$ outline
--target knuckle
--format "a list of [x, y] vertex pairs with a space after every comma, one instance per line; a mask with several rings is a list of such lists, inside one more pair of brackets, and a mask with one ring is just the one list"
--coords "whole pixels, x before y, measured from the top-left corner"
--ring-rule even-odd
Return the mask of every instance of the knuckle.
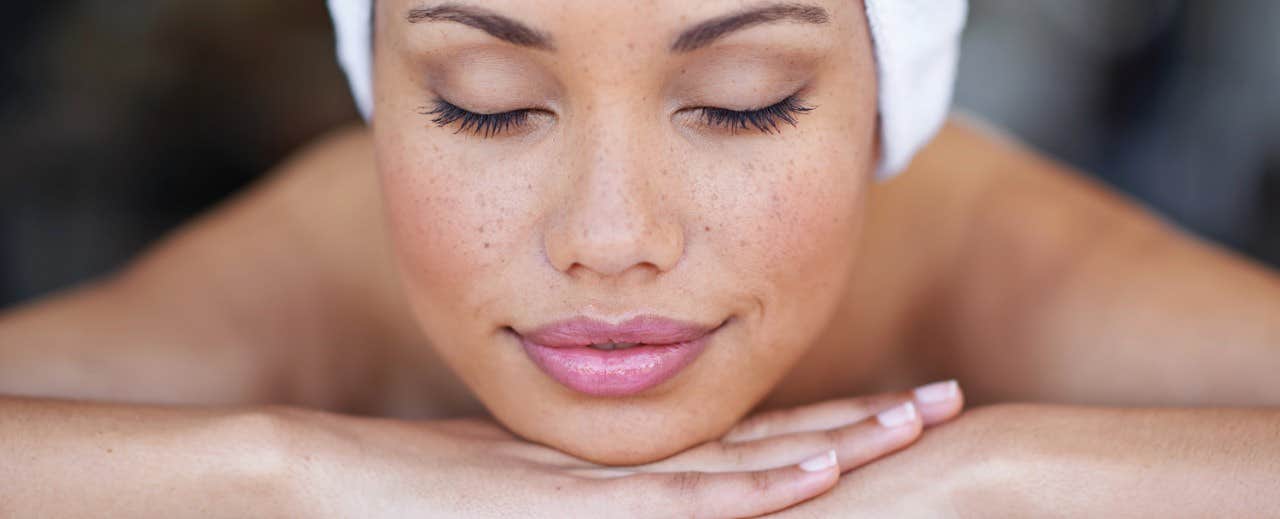
[[749, 479], [751, 490], [756, 493], [763, 493], [769, 490], [772, 485], [772, 478], [768, 472], [764, 471], [757, 471], [755, 472], [751, 472]]
[[846, 437], [844, 428], [835, 428], [821, 431], [822, 440], [827, 448], [836, 449], [838, 450]]
[[739, 466], [746, 462], [747, 455], [747, 448], [741, 445], [727, 444], [717, 442], [715, 450], [716, 457], [733, 466]]
[[690, 500], [697, 496], [704, 483], [705, 475], [704, 473], [692, 471], [674, 473], [668, 480], [668, 489], [680, 498]]

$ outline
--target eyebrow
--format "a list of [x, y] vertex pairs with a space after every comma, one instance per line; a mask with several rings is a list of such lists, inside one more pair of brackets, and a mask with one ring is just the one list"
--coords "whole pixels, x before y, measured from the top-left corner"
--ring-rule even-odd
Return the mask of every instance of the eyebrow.
[[554, 50], [550, 36], [543, 33], [515, 20], [481, 8], [456, 4], [443, 4], [435, 6], [412, 8], [406, 18], [409, 23], [444, 21], [455, 22], [481, 30], [496, 38], [516, 45], [543, 50]]
[[[734, 32], [758, 25], [787, 21], [811, 24], [824, 24], [829, 22], [829, 14], [823, 7], [798, 3], [775, 3], [746, 9], [738, 12], [720, 16], [697, 24], [681, 33], [671, 47], [671, 52], [686, 53], [702, 48]], [[412, 8], [405, 17], [409, 23], [444, 21], [458, 23], [481, 30], [498, 39], [520, 46], [543, 50], [554, 51], [551, 37], [516, 20], [479, 7], [448, 3], [442, 5]]]
[[790, 21], [811, 24], [827, 24], [830, 18], [826, 10], [818, 6], [796, 3], [779, 3], [760, 6], [718, 17], [700, 23], [681, 33], [672, 46], [670, 51], [680, 53], [689, 52], [702, 48], [727, 35], [753, 26], [784, 21]]

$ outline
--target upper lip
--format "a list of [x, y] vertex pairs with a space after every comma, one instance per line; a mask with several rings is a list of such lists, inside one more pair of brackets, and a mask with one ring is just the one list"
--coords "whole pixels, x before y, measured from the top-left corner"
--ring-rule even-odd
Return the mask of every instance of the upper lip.
[[543, 346], [566, 348], [611, 343], [632, 343], [654, 345], [668, 345], [694, 341], [714, 331], [715, 327], [651, 315], [639, 315], [617, 324], [581, 316], [546, 324], [526, 333], [517, 331], [524, 339]]

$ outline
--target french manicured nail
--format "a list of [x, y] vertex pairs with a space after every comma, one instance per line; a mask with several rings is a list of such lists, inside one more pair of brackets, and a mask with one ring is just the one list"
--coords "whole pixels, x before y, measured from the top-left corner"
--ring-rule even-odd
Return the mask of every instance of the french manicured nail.
[[902, 426], [914, 420], [917, 415], [915, 405], [911, 402], [910, 401], [881, 412], [876, 417], [877, 421], [884, 427], [889, 428], [894, 428]]
[[823, 454], [799, 463], [799, 467], [806, 472], [816, 472], [828, 469], [836, 465], [837, 461], [835, 450], [831, 450]]
[[953, 380], [938, 382], [919, 387], [914, 390], [914, 396], [917, 401], [924, 404], [929, 404], [940, 403], [955, 400], [959, 395], [959, 387], [957, 381]]

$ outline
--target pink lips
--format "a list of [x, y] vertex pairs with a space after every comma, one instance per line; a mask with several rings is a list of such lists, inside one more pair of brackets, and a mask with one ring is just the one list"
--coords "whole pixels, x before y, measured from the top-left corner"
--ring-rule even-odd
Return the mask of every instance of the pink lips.
[[[714, 329], [704, 326], [653, 316], [639, 316], [616, 325], [583, 317], [553, 323], [524, 334], [518, 333], [525, 351], [537, 366], [554, 379], [571, 389], [594, 396], [625, 396], [640, 393], [673, 377], [694, 361], [704, 349]], [[637, 343], [637, 346], [609, 351], [598, 350], [587, 346], [608, 343]]]

